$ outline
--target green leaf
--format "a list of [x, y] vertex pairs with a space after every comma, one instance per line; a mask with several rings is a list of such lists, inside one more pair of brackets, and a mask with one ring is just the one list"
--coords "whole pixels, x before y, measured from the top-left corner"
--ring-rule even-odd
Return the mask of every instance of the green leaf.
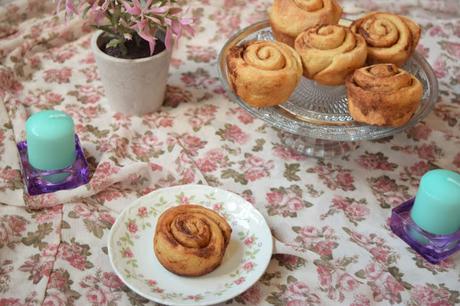
[[48, 244], [48, 243], [43, 241], [43, 240], [46, 236], [52, 232], [52, 223], [45, 223], [43, 224], [39, 224], [36, 231], [34, 232], [28, 232], [26, 237], [23, 237], [21, 240], [22, 243], [28, 246], [33, 245], [31, 246], [36, 247], [40, 250], [44, 249]]
[[227, 169], [223, 171], [222, 170], [221, 178], [224, 179], [229, 178], [233, 178], [234, 181], [243, 185], [247, 185], [248, 181], [247, 181], [242, 173], [240, 173], [233, 169]]
[[291, 275], [290, 274], [287, 278], [287, 282], [288, 284], [291, 283], [298, 281], [297, 280], [296, 278]]
[[289, 181], [299, 181], [300, 179], [300, 178], [297, 174], [300, 170], [300, 164], [298, 163], [291, 164], [285, 163], [285, 170], [283, 174], [284, 177]]
[[119, 46], [119, 45], [123, 43], [120, 39], [116, 38], [111, 39], [106, 45], [106, 48], [115, 48]]
[[364, 270], [360, 270], [356, 272], [355, 275], [356, 276], [359, 278], [363, 279], [367, 278], [365, 276], [365, 272]]
[[62, 220], [61, 223], [61, 229], [69, 229], [71, 228], [69, 224], [70, 223], [65, 222], [67, 221]]
[[263, 149], [263, 145], [264, 145], [266, 141], [263, 139], [256, 139], [256, 144], [252, 149], [252, 151], [257, 152], [262, 151]]

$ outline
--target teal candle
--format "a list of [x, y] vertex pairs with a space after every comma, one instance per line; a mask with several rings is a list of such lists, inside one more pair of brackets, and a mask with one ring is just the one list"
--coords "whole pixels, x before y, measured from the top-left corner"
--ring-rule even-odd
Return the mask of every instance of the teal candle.
[[[72, 165], [75, 161], [76, 157], [76, 153], [74, 125], [72, 118], [62, 111], [49, 110], [39, 112], [34, 114], [27, 120], [26, 125], [27, 157], [30, 165], [36, 169], [43, 170], [56, 170], [65, 168]], [[61, 175], [48, 180], [54, 181], [66, 178]]]
[[439, 235], [446, 235], [454, 233], [460, 229], [460, 174], [452, 171], [441, 169], [437, 169], [425, 173], [420, 182], [420, 186], [416, 195], [414, 205], [411, 211], [411, 218], [420, 228], [432, 234]]

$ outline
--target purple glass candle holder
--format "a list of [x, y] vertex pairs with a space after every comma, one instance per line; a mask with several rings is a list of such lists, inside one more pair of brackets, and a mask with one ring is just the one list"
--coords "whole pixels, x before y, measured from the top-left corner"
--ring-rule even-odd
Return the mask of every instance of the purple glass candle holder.
[[411, 218], [410, 213], [414, 203], [415, 198], [414, 198], [405, 202], [399, 206], [393, 209], [390, 222], [390, 226], [393, 232], [403, 240], [412, 248], [428, 261], [431, 263], [436, 264], [446, 258], [460, 249], [460, 231], [447, 235], [437, 235], [429, 233], [418, 226]]
[[17, 144], [18, 150], [19, 152], [21, 169], [23, 176], [24, 185], [28, 194], [33, 195], [54, 192], [59, 190], [72, 189], [85, 184], [89, 182], [89, 168], [82, 149], [77, 135], [75, 135], [75, 148], [76, 158], [74, 163], [70, 166], [62, 169], [54, 170], [40, 170], [31, 166], [28, 160], [27, 149], [27, 141], [22, 141]]

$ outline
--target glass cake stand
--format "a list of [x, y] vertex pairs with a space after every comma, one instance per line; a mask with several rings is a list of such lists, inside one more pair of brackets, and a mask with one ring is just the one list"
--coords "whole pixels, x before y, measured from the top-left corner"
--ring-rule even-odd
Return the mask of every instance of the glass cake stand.
[[284, 144], [303, 154], [318, 157], [328, 157], [340, 155], [358, 146], [358, 141], [379, 139], [391, 136], [411, 127], [428, 115], [433, 108], [438, 96], [438, 83], [433, 71], [429, 64], [421, 55], [415, 53], [402, 68], [414, 74], [421, 81], [424, 90], [422, 100], [417, 111], [408, 123], [400, 127], [382, 127], [363, 124], [354, 121], [348, 112], [346, 91], [345, 86], [324, 86], [303, 77], [295, 91], [285, 103], [274, 107], [258, 108], [250, 106], [237, 96], [230, 85], [226, 62], [227, 53], [231, 47], [252, 40], [274, 40], [268, 21], [263, 21], [252, 25], [240, 31], [229, 39], [220, 52], [218, 65], [219, 75], [225, 89], [230, 97], [249, 113], [278, 129], [280, 137]]

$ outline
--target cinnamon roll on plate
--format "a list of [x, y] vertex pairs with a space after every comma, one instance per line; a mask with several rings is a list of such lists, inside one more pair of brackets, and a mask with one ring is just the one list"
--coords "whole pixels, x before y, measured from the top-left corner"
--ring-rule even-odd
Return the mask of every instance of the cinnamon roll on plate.
[[226, 60], [231, 84], [236, 94], [251, 106], [258, 107], [267, 107], [277, 105], [286, 101], [297, 86], [302, 76], [302, 64], [299, 55], [292, 48], [285, 44], [274, 41], [251, 41], [241, 45], [232, 47], [229, 51]]
[[162, 265], [169, 271], [182, 276], [199, 276], [209, 273], [218, 267], [221, 263], [230, 240], [232, 230], [226, 220], [214, 211], [199, 205], [193, 205], [182, 205], [170, 208], [163, 212], [158, 221], [155, 232], [154, 241], [154, 251], [157, 258]]
[[269, 18], [273, 34], [276, 40], [287, 44], [293, 47], [296, 37], [303, 31], [311, 27], [328, 24], [337, 24], [341, 18], [342, 10], [336, 0], [274, 0], [272, 7], [269, 10]]
[[372, 12], [353, 22], [351, 26], [352, 31], [363, 36], [368, 46], [368, 63], [372, 64], [379, 63], [391, 63], [402, 66], [413, 53], [419, 41], [421, 33], [421, 28], [413, 21], [406, 17], [384, 12]]
[[303, 65], [303, 75], [307, 78], [312, 79], [321, 84], [328, 85], [339, 85], [344, 83], [346, 76], [356, 69], [361, 67], [365, 64], [367, 53], [367, 47], [365, 41], [361, 35], [354, 34], [349, 28], [338, 25], [322, 25], [308, 29], [300, 34], [296, 39], [295, 44], [295, 48], [301, 58]]
[[346, 83], [349, 111], [352, 117], [356, 121], [373, 125], [398, 127], [407, 123], [416, 111], [420, 103], [423, 93], [423, 87], [420, 81], [416, 77], [393, 64], [378, 64], [371, 66], [360, 68], [347, 78]]

